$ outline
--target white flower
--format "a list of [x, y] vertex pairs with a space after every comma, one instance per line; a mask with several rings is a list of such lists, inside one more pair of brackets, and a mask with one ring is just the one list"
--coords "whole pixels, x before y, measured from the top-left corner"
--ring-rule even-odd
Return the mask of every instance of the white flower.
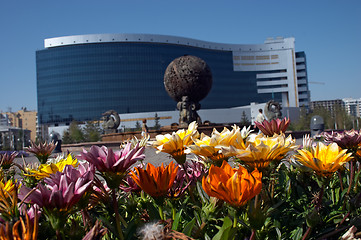
[[156, 223], [147, 223], [149, 224], [145, 224], [141, 230], [140, 228], [139, 235], [141, 235], [141, 240], [161, 240], [165, 239], [164, 230], [163, 232], [164, 227], [163, 225]]

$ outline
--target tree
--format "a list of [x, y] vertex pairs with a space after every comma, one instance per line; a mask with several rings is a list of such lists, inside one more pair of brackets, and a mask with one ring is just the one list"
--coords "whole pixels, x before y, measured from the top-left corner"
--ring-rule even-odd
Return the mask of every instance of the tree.
[[70, 144], [74, 142], [73, 141], [71, 137], [70, 136], [69, 130], [70, 129], [66, 130], [63, 132], [62, 143], [66, 144]]
[[139, 121], [136, 122], [135, 130], [137, 131], [141, 131], [142, 129], [142, 127]]
[[101, 140], [101, 131], [99, 125], [95, 124], [97, 123], [90, 122], [86, 122], [86, 124], [83, 130], [84, 132], [84, 140], [87, 142], [96, 142]]
[[154, 128], [155, 130], [159, 130], [161, 127], [159, 120], [160, 120], [160, 119], [157, 113], [155, 113], [155, 123]]
[[241, 120], [240, 123], [242, 126], [246, 126], [250, 125], [250, 123], [249, 119], [248, 119], [246, 114], [245, 111], [243, 111], [241, 116]]
[[62, 139], [64, 143], [76, 143], [83, 142], [84, 140], [84, 135], [82, 130], [76, 121], [72, 121], [67, 131], [64, 132], [63, 139]]

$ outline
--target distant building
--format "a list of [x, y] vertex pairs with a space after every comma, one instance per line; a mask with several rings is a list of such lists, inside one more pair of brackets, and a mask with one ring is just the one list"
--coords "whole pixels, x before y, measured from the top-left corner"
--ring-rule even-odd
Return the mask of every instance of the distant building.
[[343, 103], [344, 103], [345, 109], [348, 114], [356, 117], [360, 117], [361, 107], [361, 98], [357, 99], [350, 98], [346, 98], [342, 99]]
[[308, 82], [307, 68], [306, 57], [305, 52], [296, 52], [296, 61], [297, 77], [298, 91], [299, 105], [300, 107], [305, 106], [303, 107], [309, 108], [310, 101], [310, 92]]
[[120, 114], [149, 112], [153, 116], [155, 112], [176, 110], [176, 103], [168, 95], [164, 88], [163, 80], [165, 71], [170, 62], [183, 55], [193, 55], [201, 58], [209, 65], [213, 76], [213, 86], [208, 96], [201, 101], [202, 109], [223, 109], [249, 105], [252, 102], [264, 103], [272, 99], [281, 102], [283, 107], [309, 106], [309, 94], [305, 52], [295, 52], [295, 38], [269, 38], [262, 44], [227, 44], [210, 42], [180, 37], [149, 34], [95, 34], [91, 35], [68, 36], [45, 39], [45, 49], [36, 52], [37, 81], [38, 113], [39, 124], [50, 126], [64, 126], [69, 125], [71, 121], [88, 121], [97, 120], [101, 117], [102, 113], [111, 109], [115, 110]]
[[30, 111], [25, 108], [22, 108], [22, 109], [16, 112], [6, 112], [2, 114], [8, 115], [7, 116], [9, 122], [9, 126], [10, 126], [22, 129], [29, 130], [30, 132], [30, 138], [33, 142], [34, 141], [36, 140], [37, 132], [37, 112], [35, 111]]
[[335, 112], [335, 108], [338, 106], [344, 107], [344, 102], [340, 99], [336, 99], [334, 100], [328, 100], [314, 101], [310, 102], [310, 109], [313, 110], [320, 107], [325, 108], [332, 114]]

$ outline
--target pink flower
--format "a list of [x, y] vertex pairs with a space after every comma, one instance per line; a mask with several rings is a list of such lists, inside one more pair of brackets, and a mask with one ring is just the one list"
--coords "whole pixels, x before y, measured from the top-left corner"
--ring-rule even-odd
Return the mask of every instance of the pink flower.
[[108, 185], [112, 189], [118, 189], [123, 179], [127, 174], [130, 167], [139, 160], [143, 160], [146, 156], [143, 154], [145, 147], [139, 147], [139, 143], [133, 148], [131, 148], [132, 143], [128, 143], [125, 147], [119, 151], [113, 152], [113, 150], [104, 146], [100, 147], [96, 146], [91, 146], [89, 153], [84, 149], [79, 158], [87, 161], [91, 164], [95, 166], [99, 172], [101, 172]]
[[274, 119], [269, 122], [270, 121], [265, 120], [261, 123], [257, 122], [255, 122], [256, 126], [260, 129], [262, 133], [266, 135], [271, 137], [275, 134], [278, 134], [285, 133], [289, 124], [290, 124], [290, 120], [285, 118], [282, 120], [278, 119]]
[[325, 141], [328, 142], [333, 142], [337, 143], [337, 145], [343, 149], [356, 150], [358, 149], [358, 147], [361, 143], [361, 132], [356, 130], [351, 129], [353, 130], [345, 130], [344, 132], [340, 133], [336, 132], [332, 132], [331, 134], [325, 132], [323, 135], [325, 137]]
[[[195, 161], [191, 160], [192, 161], [188, 161], [184, 164], [185, 170], [188, 176], [188, 178], [192, 185], [196, 183], [197, 181], [201, 180], [203, 176], [207, 173], [207, 170], [204, 165], [203, 162], [199, 161]], [[182, 169], [183, 171], [183, 168]]]
[[84, 149], [79, 158], [87, 161], [92, 164], [96, 167], [98, 171], [103, 172], [109, 172], [124, 173], [128, 171], [129, 167], [139, 160], [143, 160], [145, 158], [144, 151], [144, 147], [140, 148], [138, 144], [131, 150], [131, 143], [128, 143], [125, 148], [115, 152], [111, 149], [104, 146], [100, 147], [96, 146], [91, 146], [89, 153]]
[[0, 164], [3, 169], [9, 169], [13, 164], [13, 162], [15, 158], [18, 154], [17, 152], [12, 152], [11, 154], [9, 153], [0, 154], [0, 158], [1, 164]]
[[140, 192], [141, 190], [141, 189], [135, 182], [130, 175], [127, 175], [125, 179], [124, 179], [126, 184], [120, 185], [120, 189], [126, 192]]
[[[184, 194], [184, 193], [188, 188], [189, 186], [193, 185], [205, 175], [206, 171], [206, 170], [203, 163], [201, 162], [194, 161], [190, 160], [192, 161], [186, 161], [184, 165], [181, 165], [179, 165], [179, 168], [176, 177], [172, 186], [168, 193], [168, 196], [171, 197], [175, 198], [179, 197]], [[184, 166], [185, 170], [184, 171], [183, 167]]]
[[[76, 170], [72, 165], [67, 165], [62, 172], [57, 172], [56, 174], [52, 174], [50, 178], [45, 178], [45, 184], [41, 184], [39, 183], [36, 190], [29, 194], [25, 202], [39, 205], [39, 207], [49, 210], [57, 209], [59, 211], [67, 212], [71, 210], [74, 205], [78, 202], [90, 186], [94, 177], [94, 172], [90, 171], [82, 172], [84, 170]], [[20, 189], [19, 197], [22, 201], [31, 190], [31, 189], [24, 186]]]

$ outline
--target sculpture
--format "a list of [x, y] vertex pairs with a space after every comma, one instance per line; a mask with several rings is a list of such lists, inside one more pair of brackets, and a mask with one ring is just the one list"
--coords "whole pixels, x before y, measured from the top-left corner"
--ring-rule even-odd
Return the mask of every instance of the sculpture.
[[102, 125], [105, 132], [106, 133], [116, 133], [118, 128], [120, 124], [120, 119], [118, 113], [114, 110], [110, 110], [102, 114], [103, 118], [103, 125]]
[[281, 109], [282, 109], [281, 105], [277, 101], [271, 100], [267, 102], [264, 109], [264, 113], [267, 118], [268, 121], [270, 121], [274, 119], [281, 118], [282, 116]]
[[[179, 122], [181, 125], [181, 127], [185, 127], [189, 125], [188, 124], [194, 121], [195, 121], [199, 124], [201, 124], [201, 120], [197, 112], [200, 108], [200, 104], [195, 102], [190, 101], [188, 96], [183, 96], [181, 101], [177, 103], [177, 108], [180, 112], [180, 115]], [[187, 123], [187, 125], [184, 124]]]
[[209, 67], [206, 62], [199, 58], [194, 56], [187, 55], [174, 59], [168, 66], [165, 72], [164, 81], [165, 88], [169, 96], [177, 102], [177, 108], [180, 112], [179, 125], [183, 128], [187, 127], [191, 122], [196, 121], [201, 124], [201, 120], [196, 111], [200, 109], [199, 101], [206, 97], [211, 89], [212, 85], [212, 75]]

